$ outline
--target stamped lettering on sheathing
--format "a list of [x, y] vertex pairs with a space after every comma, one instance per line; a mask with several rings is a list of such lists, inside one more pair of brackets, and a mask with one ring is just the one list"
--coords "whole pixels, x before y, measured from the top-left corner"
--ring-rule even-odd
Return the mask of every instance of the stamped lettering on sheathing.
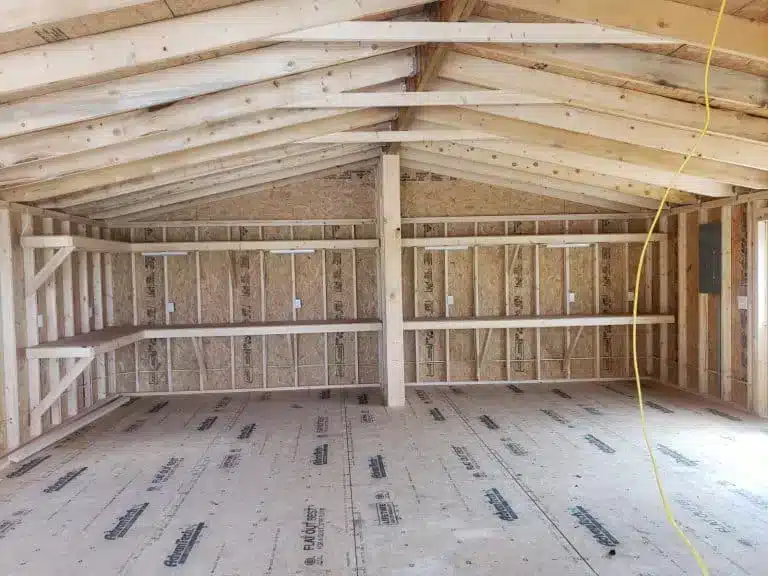
[[450, 387], [450, 390], [453, 394], [458, 395], [465, 395], [466, 393], [465, 391], [460, 388], [456, 387]]
[[557, 422], [561, 424], [568, 425], [568, 420], [564, 417], [555, 411], [550, 409], [542, 409], [541, 411]]
[[518, 443], [513, 441], [509, 438], [502, 438], [501, 440], [506, 448], [513, 454], [517, 456], [525, 456], [528, 452], [522, 445]]
[[375, 479], [382, 479], [387, 477], [386, 467], [383, 456], [379, 454], [379, 455], [369, 458], [369, 466], [371, 473], [371, 477]]
[[602, 415], [602, 412], [597, 408], [593, 407], [583, 406], [584, 410], [594, 415]]
[[241, 458], [241, 449], [231, 449], [221, 462], [220, 467], [222, 469], [233, 469], [239, 465]]
[[123, 516], [119, 517], [117, 524], [110, 530], [105, 533], [104, 538], [107, 540], [113, 540], [124, 537], [140, 516], [149, 505], [146, 501], [145, 503], [129, 508]]
[[315, 420], [315, 432], [318, 437], [322, 437], [328, 433], [329, 424], [329, 420], [328, 416], [317, 416]]
[[556, 388], [555, 388], [551, 390], [553, 391], [552, 392], [557, 395], [564, 399], [572, 399], [572, 396], [560, 389]]
[[458, 446], [452, 445], [451, 447], [461, 463], [467, 470], [473, 473], [473, 477], [478, 478], [486, 477], [486, 475], [481, 469], [479, 464], [466, 446]]
[[667, 446], [662, 444], [658, 444], [657, 447], [660, 452], [672, 458], [680, 464], [691, 467], [694, 467], [698, 465], [697, 461], [690, 459], [686, 457], [679, 452]]
[[376, 500], [374, 504], [376, 509], [378, 522], [379, 526], [394, 526], [399, 524], [400, 520], [399, 510], [392, 500], [388, 491], [382, 491], [375, 494]]
[[604, 546], [613, 547], [620, 543], [607, 529], [582, 506], [576, 506], [570, 510], [571, 514], [576, 517], [580, 525], [586, 528], [590, 531], [597, 542]]
[[169, 404], [169, 401], [161, 401], [163, 402], [159, 402], [152, 406], [153, 407], [147, 412], [151, 414], [159, 412]]
[[366, 405], [369, 403], [369, 399], [367, 393], [363, 393], [357, 396], [358, 404], [362, 405]]
[[331, 390], [329, 389], [325, 389], [320, 392], [320, 399], [324, 399], [323, 400], [332, 398], [331, 397]]
[[499, 428], [498, 424], [488, 415], [483, 415], [478, 418], [488, 429], [493, 430], [498, 430]]
[[190, 526], [183, 530], [180, 538], [176, 540], [176, 545], [172, 553], [166, 557], [164, 564], [169, 567], [177, 567], [184, 564], [188, 558], [194, 546], [199, 540], [205, 526], [205, 522], [200, 522]]
[[621, 390], [610, 385], [602, 385], [603, 387], [604, 388], [617, 394], [621, 395], [625, 397], [634, 399], [635, 398], [634, 394]]
[[21, 476], [29, 472], [36, 467], [49, 458], [50, 458], [50, 454], [45, 456], [39, 456], [27, 461], [18, 468], [12, 472], [6, 475], [6, 478], [16, 478]]
[[256, 424], [252, 423], [242, 427], [239, 434], [238, 433], [237, 439], [242, 440], [249, 439], [255, 429]]
[[83, 473], [88, 467], [82, 467], [68, 472], [62, 476], [51, 485], [43, 490], [46, 493], [50, 493], [59, 491], [72, 481]]
[[442, 422], [446, 420], [445, 416], [442, 413], [438, 408], [432, 408], [429, 412], [432, 417], [436, 421]]
[[213, 411], [218, 412], [226, 408], [230, 403], [232, 399], [232, 398], [228, 396], [224, 396], [226, 397], [221, 398], [214, 407]]
[[513, 521], [519, 518], [517, 515], [497, 488], [493, 488], [486, 491], [485, 494], [486, 498], [495, 510], [495, 514], [503, 521]]
[[586, 440], [599, 449], [605, 453], [610, 454], [614, 454], [615, 450], [610, 446], [590, 433], [585, 436]]
[[721, 533], [730, 533], [734, 531], [734, 528], [726, 523], [722, 522], [715, 518], [710, 514], [701, 509], [697, 504], [685, 498], [678, 498], [677, 501], [681, 507], [716, 530]]
[[146, 420], [147, 419], [140, 419], [125, 428], [123, 432], [128, 433], [134, 432], [138, 430], [145, 424]]
[[204, 419], [200, 424], [197, 429], [199, 431], [206, 431], [210, 429], [216, 421], [218, 417], [216, 416], [212, 416]]
[[509, 384], [508, 386], [507, 384], [507, 389], [516, 393], [523, 393], [523, 390], [517, 386], [513, 384]]
[[171, 457], [155, 474], [148, 489], [150, 491], [159, 490], [163, 484], [167, 482], [178, 468], [183, 461], [183, 458]]
[[314, 505], [308, 505], [304, 510], [304, 516], [302, 520], [301, 537], [302, 550], [305, 552], [314, 553], [322, 552], [325, 547], [325, 539], [326, 509], [318, 507]]
[[329, 448], [327, 442], [314, 449], [312, 459], [312, 464], [316, 466], [325, 465], [328, 463], [328, 450]]
[[732, 421], [742, 421], [742, 418], [732, 415], [715, 408], [707, 408], [707, 411], [713, 414]]
[[674, 411], [662, 405], [650, 400], [645, 400], [645, 405], [651, 408], [663, 413], [668, 414], [674, 413]]
[[31, 511], [27, 509], [23, 509], [13, 513], [11, 519], [5, 519], [0, 522], [0, 540], [4, 538], [7, 534], [15, 529], [21, 523], [24, 516]]
[[422, 389], [417, 389], [416, 388], [415, 393], [417, 396], [423, 403], [427, 404], [431, 404], [431, 399], [428, 393]]

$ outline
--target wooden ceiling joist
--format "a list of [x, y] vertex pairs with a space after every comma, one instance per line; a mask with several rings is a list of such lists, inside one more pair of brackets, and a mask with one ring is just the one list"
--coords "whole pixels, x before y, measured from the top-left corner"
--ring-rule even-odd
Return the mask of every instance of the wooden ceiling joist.
[[305, 111], [293, 116], [294, 124], [283, 128], [204, 146], [184, 150], [171, 154], [146, 158], [142, 160], [81, 173], [75, 173], [59, 179], [19, 186], [0, 193], [0, 197], [12, 196], [23, 202], [38, 201], [98, 187], [116, 184], [192, 165], [218, 160], [225, 157], [243, 155], [257, 151], [297, 142], [322, 134], [342, 129], [353, 129], [394, 119], [394, 111], [373, 109], [342, 113], [338, 111]]
[[3, 138], [145, 108], [158, 107], [167, 103], [305, 72], [403, 49], [402, 45], [364, 43], [360, 44], [343, 43], [332, 45], [320, 45], [292, 43], [284, 43], [155, 71], [101, 83], [93, 84], [18, 101], [0, 106], [0, 138]]
[[603, 209], [620, 212], [636, 212], [639, 207], [636, 206], [599, 197], [593, 197], [582, 194], [576, 194], [517, 181], [494, 174], [487, 174], [475, 171], [471, 171], [465, 168], [459, 169], [454, 167], [442, 166], [437, 164], [420, 162], [404, 158], [401, 167], [433, 173], [479, 183], [487, 184], [504, 188], [568, 202], [572, 202]]
[[[642, 91], [703, 104], [703, 76], [701, 63], [621, 46], [591, 45], [521, 45], [512, 46], [460, 44], [453, 47], [456, 51], [472, 55], [534, 68], [545, 69], [550, 72], [615, 86]], [[711, 66], [710, 71], [710, 98], [713, 106], [742, 110], [757, 114], [768, 115], [768, 105], [765, 94], [765, 78], [749, 73], [716, 66]]]
[[[201, 145], [198, 131], [204, 133], [203, 143], [229, 138], [227, 121], [240, 117], [236, 125], [237, 137], [273, 129], [275, 119], [303, 113], [285, 111], [256, 114], [290, 102], [299, 102], [323, 95], [374, 86], [407, 77], [415, 72], [414, 50], [404, 50], [298, 74], [281, 80], [271, 80], [181, 101], [157, 110], [151, 108], [107, 117], [97, 122], [87, 121], [6, 139], [0, 149], [0, 185], [13, 185], [29, 181], [60, 177], [74, 170], [80, 171], [104, 166], [103, 156], [108, 156], [112, 164], [126, 162]], [[157, 146], [146, 146], [150, 140]], [[29, 158], [34, 158], [34, 162], [25, 162]]]
[[403, 158], [430, 165], [501, 177], [517, 183], [532, 185], [547, 190], [556, 190], [563, 194], [571, 194], [581, 198], [598, 198], [642, 208], [652, 209], [658, 205], [658, 201], [651, 198], [646, 198], [618, 193], [612, 190], [569, 181], [550, 176], [541, 175], [511, 168], [503, 167], [421, 150], [404, 147], [400, 149]]
[[679, 155], [639, 147], [615, 141], [583, 135], [466, 109], [447, 108], [420, 109], [418, 117], [429, 122], [475, 129], [499, 135], [557, 153], [545, 160], [562, 162], [575, 168], [591, 169], [598, 172], [636, 180], [657, 186], [667, 187], [671, 183], [678, 189], [706, 196], [728, 196], [733, 194], [732, 186], [723, 183], [721, 176], [737, 167], [695, 159], [689, 163], [688, 173], [673, 177], [682, 159]]
[[[440, 73], [441, 77], [460, 82], [497, 89], [512, 90], [579, 107], [696, 131], [701, 128], [705, 112], [701, 105], [679, 101], [651, 94], [596, 83], [455, 52], [447, 54]], [[712, 111], [711, 132], [718, 134], [762, 142], [768, 142], [768, 119], [750, 117], [736, 112], [717, 109]]]
[[[408, 143], [408, 149], [441, 154], [452, 157], [521, 171], [601, 188], [628, 195], [649, 199], [660, 199], [664, 192], [664, 188], [653, 186], [640, 182], [612, 176], [607, 176], [588, 170], [560, 165], [502, 152], [508, 142], [471, 142], [465, 143], [449, 142]], [[668, 200], [672, 204], [694, 202], [697, 197], [675, 190], [671, 190]]]
[[285, 34], [274, 35], [263, 40], [298, 42], [396, 42], [441, 43], [464, 42], [468, 43], [537, 44], [563, 43], [568, 44], [661, 44], [673, 42], [663, 38], [628, 31], [605, 28], [596, 24], [561, 24], [539, 23], [427, 21], [359, 21], [355, 22], [341, 22]]
[[319, 3], [308, 0], [260, 0], [181, 17], [107, 32], [93, 36], [63, 41], [48, 45], [24, 49], [0, 55], [0, 101], [7, 101], [30, 95], [145, 71], [149, 68], [161, 68], [181, 63], [183, 59], [198, 57], [231, 47], [252, 43], [280, 34], [424, 4], [427, 0], [372, 0], [362, 3], [357, 0], [329, 0]]
[[276, 161], [261, 163], [254, 166], [229, 173], [178, 184], [171, 187], [161, 187], [105, 200], [100, 202], [78, 207], [76, 212], [87, 213], [98, 219], [109, 219], [120, 215], [126, 208], [130, 211], [136, 206], [142, 206], [157, 199], [176, 198], [183, 194], [190, 195], [200, 191], [212, 195], [261, 184], [282, 172], [306, 165], [329, 161], [372, 150], [370, 145], [333, 146], [314, 152], [310, 152]]
[[[618, 2], [614, 0], [492, 0], [492, 4], [533, 12], [573, 21], [598, 23], [604, 26], [630, 30], [677, 40], [681, 42], [704, 48], [709, 48], [717, 16], [716, 11], [668, 0], [645, 0], [641, 2]], [[719, 51], [768, 62], [768, 24], [725, 14], [723, 18], [716, 48]]]

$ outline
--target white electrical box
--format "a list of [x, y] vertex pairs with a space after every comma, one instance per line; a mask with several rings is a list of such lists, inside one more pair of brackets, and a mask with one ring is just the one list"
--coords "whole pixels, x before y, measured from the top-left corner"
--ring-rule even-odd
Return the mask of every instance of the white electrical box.
[[168, 301], [166, 305], [166, 311], [169, 313], [174, 313], [175, 311], [175, 303], [171, 301]]
[[296, 298], [294, 302], [294, 306], [297, 310], [302, 308], [302, 303], [301, 299], [297, 298]]
[[738, 309], [741, 310], [747, 310], [748, 308], [748, 297], [746, 296], [738, 296]]
[[454, 299], [453, 295], [447, 295], [446, 298], [446, 303], [448, 306], [452, 306], [454, 303]]
[[38, 328], [43, 328], [44, 324], [44, 318], [42, 314], [38, 314], [37, 318], [37, 322]]
[[571, 303], [575, 303], [576, 301], [576, 296], [575, 292], [571, 291], [568, 295], [568, 302]]

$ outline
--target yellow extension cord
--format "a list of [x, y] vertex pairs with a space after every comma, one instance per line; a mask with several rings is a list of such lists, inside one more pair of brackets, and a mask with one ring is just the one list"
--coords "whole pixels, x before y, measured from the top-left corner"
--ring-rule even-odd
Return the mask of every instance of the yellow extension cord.
[[698, 550], [678, 524], [665, 494], [658, 466], [654, 454], [648, 432], [644, 409], [643, 396], [638, 363], [637, 344], [637, 322], [640, 285], [643, 269], [643, 264], [652, 235], [664, 208], [670, 191], [675, 183], [676, 178], [682, 173], [690, 160], [694, 155], [701, 141], [708, 133], [711, 120], [711, 114], [709, 96], [709, 78], [711, 62], [727, 0], [722, 0], [716, 22], [705, 65], [704, 88], [706, 118], [705, 123], [693, 145], [673, 177], [670, 185], [666, 188], [643, 245], [638, 265], [636, 270], [632, 325], [632, 343], [633, 365], [643, 437], [649, 454], [656, 483], [667, 520], [687, 546], [696, 561], [701, 572], [702, 576], [709, 576], [709, 570], [704, 560]]

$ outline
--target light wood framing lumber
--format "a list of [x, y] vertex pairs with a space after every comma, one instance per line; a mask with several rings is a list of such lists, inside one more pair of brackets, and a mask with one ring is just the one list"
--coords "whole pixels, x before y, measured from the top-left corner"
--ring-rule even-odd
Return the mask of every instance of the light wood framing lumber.
[[687, 386], [688, 380], [687, 333], [687, 310], [688, 306], [687, 279], [688, 260], [687, 255], [687, 220], [685, 214], [678, 214], [677, 250], [677, 349], [678, 387], [684, 390]]
[[93, 84], [0, 105], [0, 138], [9, 137], [155, 106], [282, 77], [402, 49], [403, 45], [361, 43], [357, 44], [344, 43], [319, 47], [314, 44], [283, 43], [271, 46], [177, 66], [97, 84]]
[[[424, 120], [453, 126], [457, 124], [466, 129], [474, 129], [524, 142], [532, 147], [546, 149], [562, 163], [572, 166], [578, 157], [581, 167], [603, 173], [636, 180], [657, 186], [668, 186], [682, 159], [681, 155], [637, 146], [613, 140], [575, 133], [492, 114], [483, 113], [464, 108], [460, 109], [442, 107], [419, 110], [418, 117]], [[743, 177], [746, 169], [701, 159], [694, 165], [695, 158], [689, 165], [688, 173], [678, 177], [675, 181], [676, 188], [701, 195], [719, 197], [734, 195], [732, 187], [724, 183], [736, 179], [736, 171]], [[749, 187], [760, 187], [759, 181], [750, 181]], [[740, 185], [744, 183], [739, 175]]]
[[[460, 52], [510, 63], [539, 67], [544, 66], [551, 72], [630, 89], [638, 90], [695, 102], [703, 103], [702, 63], [666, 55], [619, 46], [595, 45], [556, 45], [541, 45], [506, 46], [498, 45], [457, 45], [453, 48]], [[764, 110], [764, 79], [758, 75], [716, 66], [710, 66], [709, 94], [713, 105], [733, 109], [742, 109], [760, 114]]]
[[[669, 250], [670, 244], [668, 238], [662, 240], [659, 244], [659, 302], [658, 309], [661, 314], [669, 314], [670, 280], [669, 282], [670, 260]], [[658, 375], [659, 379], [662, 383], [669, 383], [669, 329], [667, 325], [661, 325], [659, 332], [659, 371]], [[666, 214], [661, 216], [659, 223], [659, 231], [664, 234], [667, 234], [669, 225], [669, 218]], [[678, 317], [678, 322], [682, 321]]]
[[311, 138], [303, 142], [308, 144], [349, 143], [384, 143], [407, 142], [420, 142], [478, 140], [502, 140], [499, 136], [480, 131], [468, 130], [459, 130], [406, 130], [402, 131], [394, 130], [337, 132]]
[[[279, 129], [174, 153], [78, 174], [74, 174], [54, 180], [19, 186], [0, 193], [0, 197], [15, 196], [25, 202], [42, 200], [98, 187], [123, 183], [130, 180], [154, 175], [167, 171], [178, 173], [180, 169], [210, 162], [220, 162], [224, 159], [253, 153], [257, 151], [293, 143], [319, 135], [340, 130], [349, 130], [392, 120], [395, 114], [391, 111], [374, 109], [341, 113], [337, 111], [314, 111], [308, 116], [300, 113], [294, 117], [296, 124]], [[307, 121], [318, 116], [319, 120]]]
[[[40, 403], [32, 409], [31, 417], [40, 419], [46, 410], [52, 407], [56, 402], [60, 401], [61, 394], [69, 387], [74, 384], [76, 380], [90, 365], [95, 358], [80, 358], [74, 365], [60, 380], [50, 381], [50, 388], [48, 393]], [[57, 359], [49, 359], [49, 365], [53, 365], [57, 363]]]
[[768, 221], [758, 219], [755, 223], [754, 244], [752, 267], [755, 279], [753, 291], [754, 299], [754, 342], [751, 353], [755, 355], [753, 362], [751, 409], [759, 416], [768, 417], [768, 299], [766, 295], [768, 291]]
[[732, 206], [726, 206], [721, 209], [721, 282], [719, 299], [720, 331], [719, 367], [721, 392], [722, 399], [728, 402], [732, 401], [732, 360], [733, 308], [732, 304], [733, 294], [732, 255]]
[[[542, 328], [592, 326], [628, 326], [632, 324], [632, 315], [591, 315], [545, 316], [517, 316], [502, 318], [486, 318], [480, 317], [474, 318], [422, 318], [414, 320], [406, 320], [403, 324], [404, 330], [453, 330], [505, 328]], [[675, 317], [670, 315], [640, 315], [637, 323], [641, 325], [652, 324], [670, 324], [675, 323]]]
[[[571, 245], [578, 245], [600, 243], [622, 244], [631, 243], [643, 243], [646, 238], [646, 233], [608, 233], [604, 234], [562, 234], [482, 236], [470, 236], [462, 237], [454, 236], [442, 238], [438, 237], [403, 238], [402, 247], [428, 247], [432, 249], [483, 246], [522, 245], [536, 245], [550, 247], [567, 247]], [[651, 237], [651, 241], [657, 242], [667, 237], [663, 234], [655, 233]]]
[[[709, 294], [701, 292], [700, 286], [697, 291], [698, 331], [698, 392], [703, 395], [709, 394], [709, 344], [708, 340], [710, 333], [708, 328], [709, 322]], [[701, 225], [709, 221], [708, 215], [706, 209], [699, 212], [697, 235], [693, 238], [698, 242], [698, 237]]]
[[30, 291], [29, 295], [37, 291], [56, 271], [64, 262], [68, 260], [70, 255], [74, 250], [74, 245], [57, 249], [53, 255], [49, 258], [41, 269], [36, 273], [32, 284], [26, 288]]
[[[667, 0], [651, 0], [635, 4], [616, 3], [612, 0], [494, 0], [494, 4], [536, 12], [550, 16], [584, 22], [595, 22], [608, 27], [633, 30], [639, 32], [658, 36], [705, 48], [709, 47], [717, 15], [715, 11]], [[724, 14], [716, 50], [768, 62], [768, 25], [759, 22]]]
[[3, 402], [5, 418], [5, 433], [6, 449], [10, 451], [18, 447], [21, 441], [21, 425], [19, 395], [19, 372], [16, 330], [16, 316], [14, 291], [13, 234], [10, 209], [6, 207], [0, 206], [0, 344], [2, 352]]
[[[59, 339], [57, 295], [57, 283], [55, 274], [50, 274], [44, 284], [44, 295], [45, 305], [43, 314], [46, 340], [50, 342]], [[53, 390], [54, 385], [60, 381], [60, 366], [58, 360], [47, 361], [46, 368], [47, 382], [49, 390]], [[62, 408], [58, 393], [46, 407], [50, 407], [51, 424], [55, 426], [61, 422], [62, 416]], [[42, 230], [44, 234], [52, 234], [54, 230], [54, 223], [52, 218], [42, 218]], [[51, 260], [54, 256], [54, 249], [45, 249], [42, 254], [46, 262]], [[34, 407], [31, 419], [41, 418], [44, 411], [36, 411], [38, 407]]]
[[202, 338], [215, 337], [308, 334], [321, 334], [337, 332], [353, 333], [358, 332], [376, 332], [382, 330], [382, 324], [377, 320], [350, 320], [330, 322], [310, 321], [281, 323], [277, 322], [217, 324], [201, 324], [158, 326], [123, 326], [107, 328], [70, 338], [38, 345], [27, 349], [27, 357], [31, 359], [50, 358], [91, 358], [143, 340], [181, 338]]
[[[670, 98], [588, 81], [456, 52], [451, 52], [446, 57], [440, 76], [458, 82], [497, 89], [510, 90], [552, 100], [563, 104], [696, 131], [700, 128], [704, 111], [703, 105], [674, 100]], [[746, 118], [737, 112], [713, 109], [711, 133], [764, 142], [768, 139], [768, 119], [758, 118]], [[691, 140], [696, 136], [692, 133]]]
[[[307, 0], [262, 0], [153, 23], [108, 32], [92, 37], [78, 38], [0, 55], [0, 100], [17, 99], [23, 95], [65, 87], [86, 80], [100, 80], [149, 66], [161, 67], [172, 61], [265, 39], [279, 34], [423, 4], [425, 0], [372, 0], [362, 5], [354, 0], [329, 0], [320, 6]], [[216, 24], [223, 21], [227, 22], [226, 28]]]
[[[413, 50], [404, 50], [346, 63], [287, 77], [279, 81], [271, 80], [176, 102], [171, 106], [158, 109], [146, 109], [102, 118], [98, 122], [88, 121], [7, 139], [0, 151], [0, 166], [7, 167], [0, 172], [0, 184], [11, 184], [58, 177], [71, 172], [73, 159], [84, 170], [106, 165], [100, 160], [107, 152], [112, 164], [131, 161], [176, 150], [181, 142], [186, 147], [193, 147], [227, 138], [227, 124], [219, 124], [238, 117], [238, 135], [243, 135], [243, 124], [255, 128], [247, 133], [255, 134], [281, 126], [280, 117], [290, 121], [295, 112], [257, 114], [284, 104], [319, 97], [326, 93], [336, 93], [378, 85], [411, 75], [415, 70]], [[203, 132], [217, 137], [201, 139]], [[35, 158], [34, 162], [27, 162], [27, 158]]]
[[[75, 336], [75, 298], [73, 278], [73, 257], [68, 257], [61, 266], [62, 288], [61, 298], [62, 304], [63, 336], [68, 337]], [[76, 415], [78, 411], [78, 406], [77, 387], [75, 381], [69, 387], [67, 391], [67, 416], [70, 417]], [[65, 374], [71, 371], [74, 367], [74, 361], [71, 359], [65, 359], [63, 363]], [[65, 234], [72, 232], [71, 223], [67, 221], [63, 221], [60, 226], [61, 232]]]
[[419, 162], [403, 158], [402, 166], [417, 170], [422, 170], [471, 181], [483, 183], [538, 195], [576, 202], [602, 208], [613, 211], [622, 211], [631, 212], [636, 211], [638, 207], [629, 203], [569, 192], [565, 192], [552, 188], [513, 180], [502, 176], [463, 169], [458, 169], [434, 163]]
[[400, 156], [385, 153], [380, 159], [377, 170], [377, 180], [378, 230], [381, 243], [379, 258], [380, 307], [384, 326], [381, 338], [382, 342], [380, 358], [383, 385], [388, 406], [399, 407], [405, 404], [403, 327], [402, 258], [400, 199]]
[[351, 92], [327, 94], [315, 99], [298, 101], [278, 106], [283, 109], [300, 108], [346, 108], [446, 106], [477, 105], [483, 106], [502, 105], [540, 104], [547, 100], [535, 96], [523, 95], [518, 92], [502, 90], [468, 90], [409, 92]]

